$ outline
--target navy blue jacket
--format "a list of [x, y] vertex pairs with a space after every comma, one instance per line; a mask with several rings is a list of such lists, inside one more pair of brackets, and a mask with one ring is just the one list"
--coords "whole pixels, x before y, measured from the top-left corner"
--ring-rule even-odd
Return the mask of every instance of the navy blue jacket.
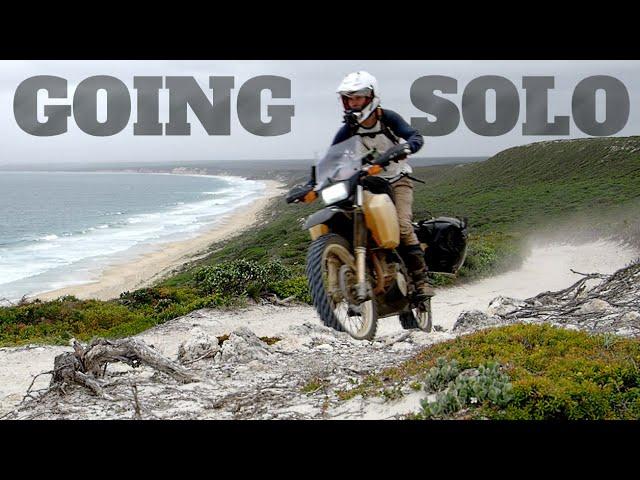
[[[416, 153], [424, 145], [424, 140], [421, 134], [404, 120], [399, 114], [391, 110], [386, 109], [382, 109], [382, 114], [379, 120], [389, 128], [396, 136], [404, 139], [410, 148], [412, 153]], [[347, 139], [353, 135], [352, 131], [346, 123], [340, 129], [335, 136], [332, 145], [339, 143]]]

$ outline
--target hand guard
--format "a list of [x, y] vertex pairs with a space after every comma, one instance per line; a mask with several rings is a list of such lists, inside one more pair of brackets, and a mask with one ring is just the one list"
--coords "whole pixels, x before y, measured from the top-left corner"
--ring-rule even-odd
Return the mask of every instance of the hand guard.
[[387, 152], [390, 152], [389, 157], [389, 161], [397, 162], [406, 158], [411, 152], [410, 147], [406, 144], [399, 144], [390, 148]]
[[297, 203], [301, 201], [309, 192], [313, 190], [314, 186], [307, 184], [305, 185], [297, 185], [292, 188], [289, 192], [286, 197], [286, 201], [288, 204], [293, 203]]

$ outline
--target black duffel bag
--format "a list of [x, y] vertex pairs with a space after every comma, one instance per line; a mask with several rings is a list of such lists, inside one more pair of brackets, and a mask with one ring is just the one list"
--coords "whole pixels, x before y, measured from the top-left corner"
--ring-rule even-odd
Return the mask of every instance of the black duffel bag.
[[467, 228], [467, 218], [438, 217], [414, 223], [416, 234], [420, 242], [426, 244], [425, 255], [425, 261], [429, 271], [444, 273], [455, 274], [463, 264], [466, 256], [468, 235]]

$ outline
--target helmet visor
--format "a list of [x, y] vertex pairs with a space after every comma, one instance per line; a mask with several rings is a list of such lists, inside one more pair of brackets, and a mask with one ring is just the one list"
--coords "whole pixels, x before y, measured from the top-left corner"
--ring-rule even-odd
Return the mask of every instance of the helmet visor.
[[343, 92], [340, 92], [341, 95], [349, 98], [358, 96], [371, 97], [373, 93], [372, 89], [370, 88], [366, 88], [355, 91]]
[[[355, 94], [351, 96], [341, 95], [341, 98], [344, 110], [348, 112], [357, 112], [361, 111], [366, 107], [372, 102], [372, 97], [368, 96], [360, 95], [355, 95]], [[352, 104], [355, 101], [349, 100], [354, 97], [364, 97], [365, 101], [357, 105], [357, 106]]]

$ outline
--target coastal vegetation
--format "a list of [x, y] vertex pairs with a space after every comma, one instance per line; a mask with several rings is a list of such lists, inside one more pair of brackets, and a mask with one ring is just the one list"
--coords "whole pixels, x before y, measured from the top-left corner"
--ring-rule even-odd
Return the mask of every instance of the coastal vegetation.
[[[590, 334], [546, 325], [516, 324], [476, 332], [431, 346], [396, 366], [365, 375], [348, 388], [337, 392], [339, 399], [379, 396], [394, 400], [403, 395], [403, 386], [429, 395], [410, 419], [529, 419], [550, 420], [583, 419], [639, 419], [640, 413], [640, 341], [609, 334]], [[640, 246], [640, 137], [542, 142], [506, 150], [483, 162], [415, 168], [414, 175], [426, 182], [415, 186], [415, 219], [444, 215], [469, 218], [469, 253], [457, 281], [462, 282], [498, 273], [518, 265], [527, 253], [527, 241], [534, 233], [565, 240], [614, 236]], [[303, 220], [321, 205], [287, 205], [282, 196], [271, 202], [256, 226], [223, 244], [211, 245], [209, 254], [154, 286], [126, 292], [109, 301], [81, 300], [69, 295], [52, 301], [22, 301], [10, 307], [0, 307], [0, 347], [30, 344], [68, 344], [72, 337], [85, 342], [95, 337], [124, 338], [200, 308], [228, 309], [260, 301], [310, 301], [304, 270], [309, 234], [301, 228]], [[328, 387], [322, 378], [313, 378], [299, 389], [307, 395]], [[289, 173], [289, 187], [304, 180], [296, 173]], [[434, 277], [435, 283], [444, 284], [452, 280]]]
[[[545, 230], [563, 240], [575, 240], [587, 237], [599, 238], [614, 235], [640, 245], [637, 217], [640, 210], [640, 137], [624, 137], [542, 142], [508, 149], [483, 162], [414, 168], [414, 175], [426, 184], [415, 183], [414, 219], [418, 220], [439, 215], [469, 217], [469, 253], [457, 281], [465, 281], [499, 273], [518, 265], [527, 253], [527, 240], [533, 232]], [[197, 266], [218, 264], [238, 259], [244, 259], [262, 262], [278, 259], [289, 268], [292, 275], [303, 275], [309, 236], [301, 227], [306, 217], [321, 207], [317, 201], [308, 205], [287, 205], [283, 198], [278, 198], [257, 227], [240, 235], [230, 242], [212, 246], [210, 256], [163, 283], [166, 287], [192, 284]], [[299, 177], [290, 180], [290, 186], [307, 179]], [[451, 280], [435, 276], [436, 283], [447, 283]]]
[[259, 301], [263, 295], [270, 294], [276, 298], [311, 302], [304, 276], [290, 276], [289, 272], [280, 261], [271, 261], [264, 263], [240, 259], [200, 268], [196, 271], [194, 284], [179, 286], [158, 286], [123, 292], [118, 298], [107, 301], [97, 300], [81, 300], [73, 296], [64, 296], [52, 301], [23, 301], [14, 306], [0, 308], [0, 347], [33, 343], [50, 344], [68, 344], [71, 338], [89, 342], [93, 337], [120, 338], [134, 335], [154, 326], [201, 308], [235, 308], [243, 306], [252, 301]]
[[636, 419], [640, 418], [640, 341], [607, 334], [596, 335], [544, 325], [526, 325], [520, 324], [485, 330], [434, 345], [399, 365], [364, 377], [360, 383], [352, 388], [338, 392], [343, 401], [358, 396], [384, 396], [386, 391], [398, 390], [398, 385], [411, 381], [413, 389], [423, 389], [434, 397], [422, 402], [422, 408], [410, 418], [417, 419], [451, 418], [464, 419], [532, 419], [539, 420]]
[[[424, 180], [425, 184], [416, 183], [414, 212], [416, 220], [440, 215], [469, 217], [469, 252], [457, 282], [495, 274], [518, 265], [526, 253], [526, 240], [532, 232], [553, 225], [552, 231], [567, 240], [575, 231], [600, 236], [615, 233], [638, 243], [637, 214], [640, 209], [640, 136], [542, 142], [508, 149], [483, 162], [415, 168], [414, 175]], [[229, 308], [266, 298], [295, 300], [305, 302], [310, 300], [303, 271], [309, 236], [301, 227], [305, 218], [322, 206], [317, 203], [307, 205], [287, 205], [282, 195], [263, 212], [258, 225], [223, 244], [212, 245], [207, 256], [184, 267], [181, 272], [160, 282], [155, 286], [121, 294], [119, 298], [107, 301], [81, 300], [69, 296], [46, 302], [36, 301], [0, 308], [0, 346], [30, 343], [65, 343], [72, 337], [87, 341], [93, 336], [118, 337], [130, 335], [202, 307]], [[289, 186], [304, 180], [298, 173], [290, 172]], [[450, 279], [435, 277], [436, 284], [449, 283]]]

